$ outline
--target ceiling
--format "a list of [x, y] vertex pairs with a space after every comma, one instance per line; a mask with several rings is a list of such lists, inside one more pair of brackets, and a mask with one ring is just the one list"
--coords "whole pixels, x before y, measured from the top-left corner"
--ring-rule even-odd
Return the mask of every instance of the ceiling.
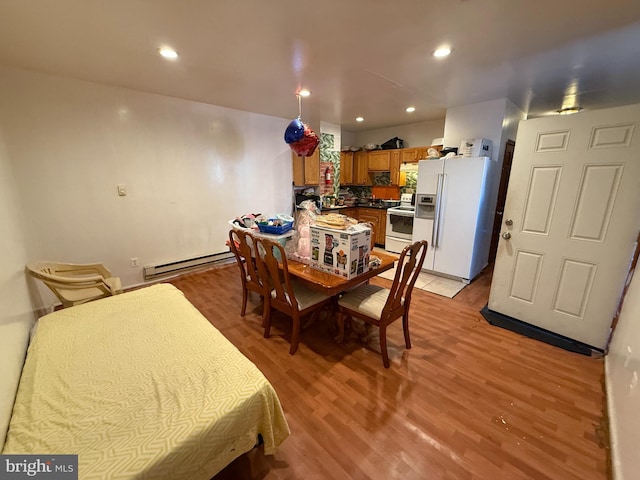
[[[302, 101], [302, 120], [313, 125], [325, 120], [353, 132], [445, 118], [446, 108], [507, 97], [531, 116], [540, 116], [563, 107], [563, 100], [590, 109], [640, 102], [640, 4], [639, 0], [321, 0], [106, 0], [61, 0], [33, 2], [2, 0], [0, 4], [0, 64], [286, 118], [298, 116], [297, 91], [303, 86], [313, 93]], [[180, 53], [178, 60], [166, 61], [155, 52], [162, 45], [170, 45]], [[454, 49], [448, 58], [436, 59], [431, 52], [445, 43]], [[410, 104], [417, 108], [411, 115], [403, 110]], [[359, 114], [366, 119], [361, 124], [354, 121]]]

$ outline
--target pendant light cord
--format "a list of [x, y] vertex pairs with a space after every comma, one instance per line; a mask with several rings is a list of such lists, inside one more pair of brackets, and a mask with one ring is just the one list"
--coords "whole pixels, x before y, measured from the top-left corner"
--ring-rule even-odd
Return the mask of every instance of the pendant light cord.
[[299, 112], [298, 119], [301, 119], [301, 95], [297, 94], [298, 104], [298, 108]]

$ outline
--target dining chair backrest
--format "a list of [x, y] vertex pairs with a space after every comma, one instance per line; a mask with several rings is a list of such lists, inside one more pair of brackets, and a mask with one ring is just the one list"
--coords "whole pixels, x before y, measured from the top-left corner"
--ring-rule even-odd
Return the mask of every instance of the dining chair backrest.
[[420, 273], [426, 255], [428, 243], [423, 240], [405, 246], [400, 255], [395, 274], [388, 298], [382, 312], [382, 318], [395, 318], [401, 315], [404, 310], [409, 308], [413, 288]]
[[243, 271], [248, 281], [260, 285], [259, 273], [256, 267], [255, 256], [253, 252], [253, 236], [250, 232], [232, 229], [229, 234], [230, 247], [236, 258], [242, 266]]
[[290, 317], [292, 321], [290, 354], [292, 355], [296, 352], [301, 328], [301, 318], [309, 313], [315, 319], [324, 306], [332, 302], [332, 297], [311, 289], [293, 280], [289, 272], [288, 262], [283, 245], [265, 238], [254, 237], [254, 250], [256, 255], [259, 273], [264, 285], [264, 293], [265, 305], [263, 313], [264, 336], [269, 339], [271, 320], [271, 307]]
[[254, 237], [254, 249], [256, 253], [258, 271], [266, 286], [265, 294], [270, 296], [271, 305], [284, 313], [298, 311], [298, 303], [294, 291], [288, 269], [287, 258], [283, 247], [278, 243], [265, 238]]
[[254, 252], [253, 251], [253, 235], [247, 231], [233, 229], [229, 231], [229, 247], [234, 255], [239, 268], [241, 277], [242, 295], [241, 316], [245, 315], [248, 298], [248, 291], [253, 291], [263, 296], [264, 287], [258, 271]]

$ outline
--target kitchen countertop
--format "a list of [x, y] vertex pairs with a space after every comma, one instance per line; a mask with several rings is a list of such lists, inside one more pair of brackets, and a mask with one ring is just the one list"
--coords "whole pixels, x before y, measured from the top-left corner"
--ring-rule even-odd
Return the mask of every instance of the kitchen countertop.
[[374, 204], [368, 203], [370, 204], [359, 204], [352, 206], [342, 206], [326, 207], [322, 207], [320, 211], [338, 211], [347, 208], [370, 208], [380, 210], [387, 210], [391, 206], [385, 206], [381, 204]]

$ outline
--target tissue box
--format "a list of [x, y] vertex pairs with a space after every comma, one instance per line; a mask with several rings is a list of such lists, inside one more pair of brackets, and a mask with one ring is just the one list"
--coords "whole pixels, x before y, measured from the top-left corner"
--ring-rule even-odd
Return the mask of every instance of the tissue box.
[[356, 231], [349, 231], [311, 225], [310, 230], [311, 258], [310, 267], [349, 279], [350, 279], [369, 270], [369, 263], [371, 240], [371, 228], [366, 228]]
[[491, 140], [482, 138], [472, 139], [463, 140], [458, 151], [458, 155], [465, 157], [491, 157], [492, 153], [492, 144]]

